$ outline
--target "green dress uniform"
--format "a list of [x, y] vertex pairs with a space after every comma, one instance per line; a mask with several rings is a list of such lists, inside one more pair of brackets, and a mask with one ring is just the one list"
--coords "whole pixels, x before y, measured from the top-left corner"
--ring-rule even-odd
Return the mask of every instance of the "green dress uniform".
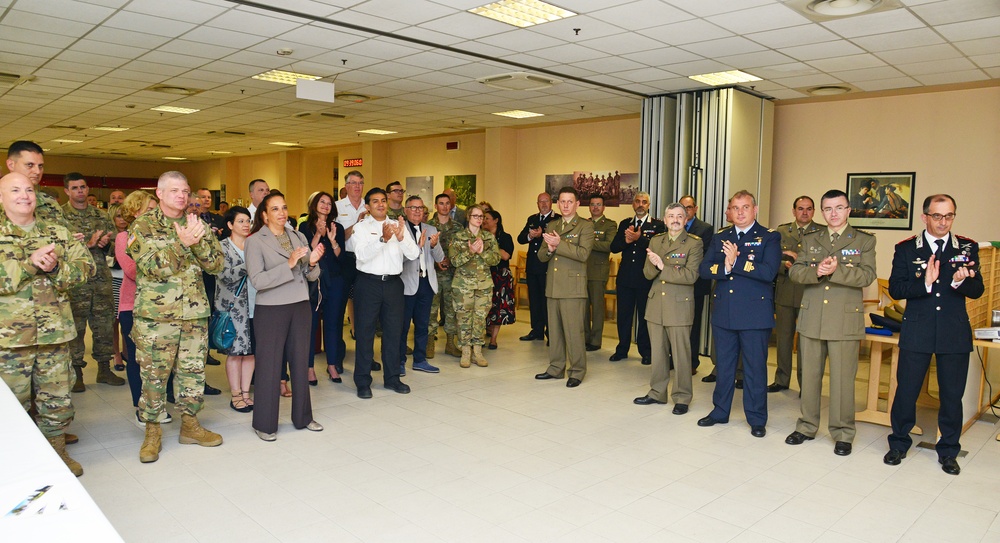
[[[500, 260], [499, 246], [493, 234], [482, 229], [475, 236], [468, 228], [463, 228], [451, 236], [448, 255], [454, 270], [454, 276], [452, 282], [453, 300], [453, 310], [456, 316], [457, 342], [458, 347], [481, 345], [485, 344], [484, 336], [487, 313], [491, 305], [493, 285], [490, 267], [498, 264]], [[468, 244], [478, 238], [483, 239], [483, 252], [476, 254], [469, 252]]]
[[[776, 280], [775, 304], [776, 324], [775, 328], [777, 361], [773, 383], [785, 388], [790, 386], [795, 329], [802, 297], [803, 285], [793, 282], [788, 275], [790, 268], [784, 264], [793, 260], [783, 253], [782, 262]], [[794, 221], [780, 225], [776, 230], [781, 234], [781, 251], [801, 252], [801, 244], [803, 236], [826, 227], [811, 220], [805, 227], [799, 227]], [[801, 389], [802, 375], [802, 354], [800, 349], [796, 357], [796, 377]]]
[[584, 320], [586, 345], [601, 347], [602, 343], [605, 315], [605, 297], [606, 287], [610, 272], [610, 246], [617, 232], [617, 223], [603, 215], [596, 220], [591, 220], [594, 230], [594, 244], [590, 255], [587, 260], [588, 296], [589, 314]]
[[[92, 332], [92, 356], [99, 363], [110, 363], [114, 356], [113, 346], [114, 322], [117, 312], [114, 302], [111, 272], [107, 262], [107, 256], [115, 254], [113, 240], [117, 230], [106, 213], [93, 206], [88, 205], [84, 210], [78, 210], [68, 202], [62, 206], [62, 213], [72, 233], [83, 233], [85, 244], [97, 230], [112, 234], [110, 242], [103, 248], [96, 244], [89, 249], [96, 266], [96, 273], [84, 283], [76, 286], [69, 292], [77, 331], [76, 338], [69, 342], [73, 366], [77, 368], [86, 367], [84, 339], [88, 322]], [[116, 384], [125, 384], [119, 377]]]
[[[47, 439], [61, 435], [73, 419], [74, 411], [70, 394], [71, 379], [69, 343], [76, 335], [68, 291], [71, 287], [83, 283], [94, 273], [95, 265], [90, 253], [64, 225], [37, 219], [32, 227], [17, 226], [0, 212], [0, 306], [4, 307], [0, 315], [0, 375], [26, 410], [30, 408], [32, 380], [36, 391], [37, 424]], [[56, 268], [47, 273], [35, 267], [30, 260], [30, 254], [51, 243], [55, 243], [58, 263]]]
[[206, 223], [206, 236], [190, 247], [185, 247], [176, 234], [174, 223], [183, 223], [187, 218], [173, 219], [165, 217], [159, 207], [136, 218], [129, 228], [128, 254], [135, 260], [137, 291], [133, 312], [134, 320], [133, 335], [143, 383], [143, 392], [139, 406], [143, 421], [155, 422], [165, 406], [166, 383], [172, 368], [175, 374], [176, 405], [183, 415], [196, 415], [203, 405], [204, 369], [208, 346], [208, 320], [212, 308], [206, 294], [201, 270], [213, 275], [220, 273], [224, 266], [224, 255], [219, 242]]
[[[855, 435], [855, 386], [860, 342], [865, 336], [865, 320], [863, 308], [863, 289], [876, 280], [876, 236], [847, 225], [836, 241], [832, 241], [829, 229], [823, 228], [803, 237], [801, 250], [789, 273], [792, 280], [804, 285], [797, 328], [802, 359], [801, 415], [795, 429], [808, 437], [815, 437], [819, 425], [824, 367], [828, 354], [830, 361], [830, 387], [829, 432], [834, 441], [851, 443]], [[836, 257], [837, 269], [829, 276], [817, 277], [816, 267], [828, 256]]]
[[589, 221], [575, 214], [572, 218], [560, 217], [548, 223], [545, 233], [556, 233], [562, 239], [554, 252], [548, 252], [548, 245], [543, 242], [538, 254], [539, 261], [549, 263], [547, 272], [545, 289], [549, 334], [549, 366], [546, 373], [555, 378], [562, 378], [569, 358], [568, 378], [583, 380], [586, 373], [586, 339], [584, 335], [586, 308], [588, 300], [587, 291], [587, 262], [594, 244], [594, 225]]
[[[437, 336], [439, 324], [439, 314], [443, 310], [445, 318], [445, 333], [450, 336], [457, 335], [456, 317], [454, 307], [452, 285], [454, 274], [454, 265], [442, 263], [435, 263], [437, 270], [438, 290], [432, 302], [431, 315], [428, 330], [428, 343], [433, 342]], [[449, 253], [451, 238], [458, 232], [465, 229], [459, 221], [452, 219], [442, 225], [436, 212], [428, 223], [439, 231], [439, 242], [447, 257]]]
[[676, 380], [671, 398], [676, 404], [688, 405], [692, 398], [692, 367], [690, 332], [694, 319], [695, 302], [694, 283], [699, 279], [699, 266], [704, 257], [703, 244], [699, 237], [682, 230], [675, 239], [671, 240], [668, 233], [659, 234], [650, 239], [649, 248], [663, 260], [664, 266], [660, 271], [647, 257], [643, 270], [645, 277], [653, 281], [647, 300], [645, 316], [651, 344], [651, 371], [650, 390], [646, 395], [657, 401], [666, 403], [670, 376], [669, 357], [673, 358]]

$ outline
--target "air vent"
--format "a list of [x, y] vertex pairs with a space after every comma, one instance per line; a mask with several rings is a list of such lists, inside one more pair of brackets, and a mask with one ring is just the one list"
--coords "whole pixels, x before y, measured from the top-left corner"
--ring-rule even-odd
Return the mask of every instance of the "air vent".
[[14, 88], [25, 84], [35, 79], [35, 76], [25, 76], [23, 77], [17, 74], [6, 73], [0, 72], [0, 88]]
[[222, 137], [242, 137], [248, 135], [244, 132], [229, 130], [223, 130], [221, 131], [210, 131], [206, 133], [207, 136]]
[[81, 130], [81, 128], [75, 125], [65, 125], [53, 124], [55, 125], [50, 125], [45, 128], [51, 129], [74, 130]]
[[325, 112], [301, 112], [293, 115], [296, 119], [311, 120], [313, 121], [318, 120], [342, 120], [347, 118], [347, 115]]
[[189, 88], [169, 85], [154, 85], [144, 90], [182, 96], [191, 96], [205, 91], [202, 89]]
[[562, 81], [535, 75], [524, 72], [513, 72], [482, 78], [476, 81], [490, 87], [499, 89], [523, 91], [538, 90], [548, 88]]

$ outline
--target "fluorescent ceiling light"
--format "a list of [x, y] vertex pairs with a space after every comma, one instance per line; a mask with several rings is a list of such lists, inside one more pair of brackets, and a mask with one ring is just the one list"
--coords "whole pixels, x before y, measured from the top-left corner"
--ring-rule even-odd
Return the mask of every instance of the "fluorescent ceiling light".
[[498, 112], [492, 113], [495, 115], [519, 119], [525, 118], [536, 117], [544, 116], [544, 114], [537, 113], [519, 110], [510, 110], [512, 111]]
[[384, 135], [395, 134], [398, 132], [385, 130], [375, 129], [367, 129], [365, 130], [361, 130], [357, 133], [361, 133], [377, 135]]
[[232, 152], [228, 151], [209, 151], [209, 154], [215, 155], [219, 155], [232, 154]]
[[320, 79], [322, 78], [318, 76], [279, 70], [271, 70], [266, 72], [252, 76], [252, 79], [281, 83], [291, 85], [295, 85], [297, 79], [304, 79], [312, 81]]
[[56, 142], [61, 143], [82, 143], [83, 140], [63, 139], [55, 139], [52, 141]]
[[164, 105], [151, 108], [151, 110], [155, 111], [175, 113], [182, 114], [189, 114], [194, 113], [200, 111], [200, 109], [185, 108], [181, 107], [171, 106]]
[[714, 86], [728, 85], [756, 81], [760, 81], [761, 78], [736, 70], [731, 71], [689, 76], [690, 79]]
[[503, 0], [468, 10], [469, 12], [521, 28], [527, 27], [570, 17], [578, 14], [538, 0]]
[[167, 160], [172, 160], [177, 161], [184, 160], [188, 160], [188, 159], [184, 157], [164, 156], [166, 157], [162, 157], [162, 159]]
[[129, 130], [129, 127], [96, 126], [91, 128], [94, 130], [105, 131], [116, 132], [120, 132]]
[[270, 142], [271, 145], [281, 146], [288, 147], [299, 147], [300, 145], [301, 144], [290, 142], [285, 142], [280, 141], [276, 142]]

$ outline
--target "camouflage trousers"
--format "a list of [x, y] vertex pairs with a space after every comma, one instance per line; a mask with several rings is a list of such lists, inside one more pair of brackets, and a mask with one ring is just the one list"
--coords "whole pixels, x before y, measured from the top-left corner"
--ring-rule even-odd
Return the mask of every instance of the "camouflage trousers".
[[110, 361], [113, 357], [113, 324], [118, 311], [114, 304], [111, 283], [92, 279], [70, 290], [69, 294], [78, 337], [69, 342], [73, 367], [85, 367], [85, 337], [88, 321], [92, 332], [92, 356], [98, 362]]
[[70, 354], [68, 342], [58, 344], [18, 347], [11, 349], [0, 349], [0, 376], [14, 394], [26, 411], [30, 409], [32, 382], [35, 390], [35, 406], [38, 413], [36, 420], [39, 428], [45, 437], [55, 437], [63, 433], [72, 421], [75, 413], [70, 394], [71, 385]]
[[457, 333], [455, 309], [454, 308], [452, 282], [453, 276], [450, 275], [446, 276], [439, 273], [437, 277], [438, 281], [438, 291], [434, 296], [431, 308], [431, 316], [428, 328], [428, 335], [429, 341], [433, 341], [437, 336], [439, 325], [439, 315], [442, 308], [445, 316], [445, 333], [449, 335], [456, 335]]
[[136, 346], [136, 355], [142, 380], [142, 394], [138, 405], [143, 421], [156, 421], [158, 416], [165, 409], [167, 381], [173, 369], [176, 406], [182, 414], [195, 415], [202, 409], [205, 381], [205, 362], [208, 351], [208, 319], [184, 320], [164, 320], [160, 321], [135, 317], [131, 336]]
[[487, 314], [492, 302], [492, 288], [485, 289], [453, 290], [453, 306], [456, 319], [457, 335], [456, 342], [459, 347], [485, 344], [484, 334]]

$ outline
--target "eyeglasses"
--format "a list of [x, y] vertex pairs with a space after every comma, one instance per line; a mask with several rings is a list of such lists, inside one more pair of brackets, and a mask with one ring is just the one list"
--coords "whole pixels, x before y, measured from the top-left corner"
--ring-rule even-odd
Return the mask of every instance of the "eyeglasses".
[[407, 210], [416, 211], [420, 210], [422, 211], [424, 209], [423, 206], [407, 206], [406, 208]]
[[926, 216], [931, 218], [934, 222], [940, 222], [945, 221], [950, 222], [954, 220], [957, 215], [953, 212], [944, 215], [936, 213], [930, 214], [926, 214]]
[[405, 190], [403, 189], [393, 189], [388, 192], [395, 193], [405, 193]]
[[484, 215], [480, 214], [477, 214], [473, 215], [469, 215], [469, 218], [472, 219], [483, 219], [484, 217]]
[[827, 213], [835, 211], [839, 213], [845, 212], [850, 210], [851, 208], [847, 206], [839, 205], [841, 206], [830, 207], [826, 207], [822, 208], [823, 213]]
[[365, 183], [362, 181], [355, 181], [353, 182], [349, 181], [344, 184], [349, 185], [362, 185]]

